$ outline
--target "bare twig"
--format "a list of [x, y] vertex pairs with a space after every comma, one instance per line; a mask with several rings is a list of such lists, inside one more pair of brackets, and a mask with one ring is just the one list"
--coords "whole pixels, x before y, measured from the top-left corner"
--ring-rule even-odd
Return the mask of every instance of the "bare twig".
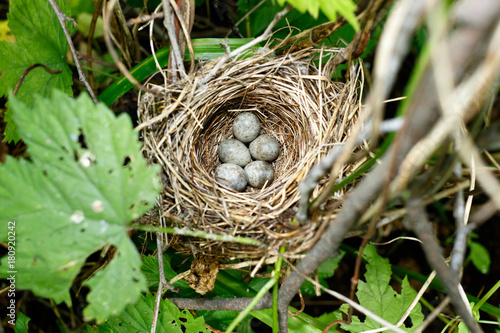
[[[177, 307], [195, 310], [216, 310], [239, 311], [244, 310], [250, 303], [253, 299], [253, 297], [244, 297], [242, 298], [225, 298], [211, 299], [189, 298], [169, 298], [170, 301], [174, 303]], [[272, 294], [265, 294], [258, 302], [255, 306], [252, 311], [259, 311], [257, 310], [272, 308]]]
[[379, 125], [383, 118], [383, 101], [388, 97], [405, 56], [409, 51], [409, 45], [414, 32], [422, 21], [425, 10], [425, 1], [416, 1], [409, 0], [405, 1], [397, 1], [385, 24], [384, 31], [378, 42], [377, 53], [374, 64], [373, 83], [373, 89], [368, 97], [367, 112], [373, 113], [374, 119], [374, 138], [377, 137]]
[[[179, 41], [181, 41], [180, 45], [183, 49], [181, 55], [184, 56], [185, 46], [184, 44], [187, 44], [190, 55], [190, 73], [194, 72], [194, 68], [195, 56], [193, 46], [191, 42], [190, 36], [190, 32], [192, 28], [192, 23], [191, 26], [187, 26], [183, 16], [180, 10], [174, 0], [169, 0], [175, 13], [184, 35], [184, 38], [179, 37]], [[190, 3], [187, 0], [186, 3]]]
[[415, 329], [415, 332], [424, 332], [426, 327], [431, 324], [433, 320], [437, 317], [450, 302], [450, 297], [447, 296], [429, 315], [427, 315], [423, 322]]
[[434, 236], [433, 230], [420, 200], [413, 198], [408, 203], [408, 215], [404, 222], [406, 228], [413, 230], [422, 242], [422, 246], [428, 261], [435, 270], [440, 280], [444, 286], [457, 312], [462, 318], [472, 332], [483, 332], [472, 315], [469, 307], [463, 301], [459, 287], [459, 276], [451, 270], [449, 266], [444, 261], [441, 255], [442, 251]]
[[256, 38], [252, 41], [238, 48], [230, 53], [230, 58], [240, 54], [245, 51], [261, 42], [265, 41], [272, 36], [272, 30], [277, 23], [293, 8], [291, 5], [289, 5], [279, 12], [277, 13], [264, 32], [260, 36]]
[[481, 206], [471, 215], [470, 220], [470, 225], [477, 227], [482, 224], [489, 219], [492, 218], [497, 211], [496, 205], [495, 205], [494, 201], [490, 199], [488, 202]]
[[[321, 238], [302, 261], [297, 265], [297, 269], [301, 274], [292, 273], [280, 288], [278, 302], [280, 332], [287, 332], [287, 309], [289, 302], [304, 281], [303, 275], [307, 276], [313, 273], [321, 263], [337, 250], [344, 237], [351, 228], [374, 201], [380, 192], [385, 179], [390, 176], [387, 172], [390, 162], [395, 158], [399, 161], [404, 160], [408, 153], [429, 131], [436, 123], [440, 115], [438, 109], [439, 102], [436, 93], [436, 86], [432, 69], [427, 66], [408, 106], [407, 117], [406, 121], [411, 124], [406, 131], [401, 131], [398, 135], [402, 138], [401, 147], [398, 152], [392, 147], [386, 154], [379, 165], [374, 168], [352, 191], [335, 220], [323, 234]], [[454, 69], [458, 68], [456, 78], [460, 80], [471, 63], [484, 56], [483, 46], [480, 42], [488, 39], [491, 30], [498, 21], [498, 16], [500, 12], [500, 4], [493, 0], [482, 3], [481, 10], [486, 11], [484, 15], [478, 11], [479, 7], [470, 0], [466, 0], [455, 5], [458, 6], [475, 6], [475, 16], [466, 21], [462, 21], [452, 37], [449, 46], [453, 52], [450, 60], [454, 65]], [[483, 101], [473, 93], [475, 85], [466, 85], [469, 89], [460, 91], [460, 100], [474, 96], [475, 106]], [[419, 154], [425, 154], [424, 161], [434, 149], [426, 146], [417, 149], [412, 157], [420, 158]], [[413, 178], [417, 169], [407, 170], [398, 164], [399, 175], [404, 174], [408, 176], [407, 181]], [[496, 73], [487, 73], [483, 72], [481, 76], [481, 83], [485, 84], [490, 81], [484, 79], [496, 77]], [[484, 69], [491, 68], [494, 58], [493, 54], [489, 54]], [[402, 186], [397, 188], [399, 192], [406, 187]], [[467, 81], [475, 79], [472, 75]], [[375, 207], [375, 213], [381, 207]], [[451, 126], [447, 122], [446, 129]], [[390, 69], [392, 64], [388, 63]], [[431, 150], [428, 154], [427, 149]]]
[[225, 46], [226, 50], [224, 54], [217, 63], [209, 72], [209, 73], [198, 81], [199, 86], [200, 85], [204, 85], [214, 77], [220, 69], [230, 57], [230, 51], [229, 42], [227, 38], [225, 40]]
[[160, 304], [162, 298], [163, 292], [165, 288], [178, 293], [178, 289], [171, 285], [166, 280], [164, 269], [163, 258], [163, 243], [162, 241], [163, 237], [162, 233], [158, 232], [156, 237], [157, 243], [157, 251], [159, 271], [159, 284], [157, 294], [156, 293], [155, 305], [152, 322], [151, 333], [155, 333], [157, 324]]
[[[346, 148], [350, 149], [349, 152], [351, 152], [353, 147], [357, 146], [370, 137], [372, 129], [372, 123], [370, 122], [364, 125], [363, 131], [361, 130], [362, 124], [362, 120], [358, 123], [360, 128], [361, 129], [355, 129], [353, 135], [354, 141], [348, 145], [342, 144], [333, 147], [325, 158], [322, 159], [318, 164], [313, 167], [306, 177], [300, 182], [299, 187], [300, 195], [298, 211], [296, 215], [296, 218], [300, 223], [305, 224], [308, 218], [309, 200], [311, 194], [318, 184], [322, 177], [331, 171], [332, 166], [341, 154]], [[387, 133], [396, 131], [403, 125], [402, 118], [394, 118], [384, 122], [381, 127], [381, 133]]]
[[65, 22], [66, 21], [70, 22], [76, 27], [77, 25], [75, 20], [65, 15], [60, 9], [55, 0], [48, 0], [54, 11], [64, 32], [70, 49], [78, 72], [80, 81], [84, 83], [89, 93], [93, 100], [96, 104], [98, 103], [97, 99], [90, 85], [85, 76], [81, 67], [80, 62], [76, 53], [76, 50], [73, 43]]
[[148, 15], [142, 15], [139, 17], [130, 19], [127, 21], [127, 25], [130, 26], [135, 24], [142, 23], [165, 17], [163, 12], [155, 12], [155, 13]]
[[36, 63], [36, 64], [30, 66], [24, 71], [15, 87], [13, 94], [15, 96], [17, 93], [23, 81], [27, 75], [30, 71], [37, 67], [42, 67], [50, 73], [53, 74], [57, 74], [62, 72], [62, 70], [61, 69], [57, 70], [53, 70], [48, 67], [45, 65], [40, 63]]
[[171, 55], [169, 59], [173, 61], [172, 66], [173, 72], [179, 74], [172, 76], [175, 77], [185, 74], [185, 69], [183, 63], [183, 59], [178, 40], [175, 27], [174, 18], [172, 14], [172, 9], [169, 0], [162, 0], [163, 8], [165, 14], [163, 22], [168, 34], [170, 42], [170, 49]]
[[89, 56], [81, 53], [77, 51], [77, 54], [79, 58], [87, 61], [89, 65], [93, 63], [96, 63], [105, 66], [115, 69], [117, 69], [119, 68], [115, 65], [107, 62], [100, 59]]

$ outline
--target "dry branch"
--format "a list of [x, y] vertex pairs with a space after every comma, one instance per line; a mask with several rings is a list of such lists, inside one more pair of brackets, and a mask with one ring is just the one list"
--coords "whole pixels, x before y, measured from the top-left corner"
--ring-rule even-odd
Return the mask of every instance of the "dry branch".
[[64, 33], [70, 49], [78, 72], [80, 81], [82, 81], [86, 87], [91, 97], [96, 104], [98, 103], [97, 99], [90, 85], [85, 76], [81, 67], [79, 59], [76, 53], [76, 50], [73, 43], [67, 27], [66, 25], [66, 21], [70, 22], [76, 27], [77, 25], [75, 20], [69, 17], [64, 13], [60, 9], [55, 0], [48, 0], [54, 11], [55, 12]]
[[[399, 131], [395, 141], [399, 143], [399, 149], [390, 149], [384, 157], [380, 165], [374, 168], [352, 192], [334, 221], [329, 227], [320, 240], [309, 252], [307, 256], [296, 267], [301, 274], [292, 273], [280, 288], [279, 295], [280, 332], [287, 332], [287, 309], [290, 301], [304, 281], [304, 277], [313, 273], [319, 265], [336, 251], [347, 233], [356, 223], [364, 212], [379, 194], [386, 179], [390, 179], [388, 171], [393, 160], [398, 162], [397, 167], [399, 172], [399, 164], [418, 141], [427, 135], [428, 129], [434, 126], [440, 114], [438, 110], [439, 104], [433, 71], [429, 66], [424, 73], [412, 101], [409, 105], [406, 130]], [[473, 5], [471, 0], [460, 2], [456, 8], [457, 12], [467, 14], [460, 18], [460, 25], [449, 38], [450, 60], [456, 70], [456, 79], [460, 80], [465, 73], [465, 69], [471, 69], [471, 64], [477, 63], [484, 53], [484, 42], [489, 39], [490, 33], [498, 21], [500, 14], [500, 4], [495, 1], [484, 2], [481, 6]], [[464, 11], [463, 8], [475, 6], [474, 11]], [[394, 33], [394, 31], [384, 30], [384, 35]], [[467, 323], [474, 327], [474, 323], [467, 317]], [[471, 46], [464, 49], [463, 44]], [[483, 101], [475, 100], [479, 105]], [[468, 314], [461, 311], [464, 317]], [[410, 177], [415, 175], [411, 172]]]

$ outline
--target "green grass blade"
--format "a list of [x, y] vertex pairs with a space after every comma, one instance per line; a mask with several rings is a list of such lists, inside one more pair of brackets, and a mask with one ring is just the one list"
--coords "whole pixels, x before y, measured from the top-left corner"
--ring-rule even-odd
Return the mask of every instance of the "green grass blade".
[[[214, 59], [224, 54], [224, 39], [218, 38], [208, 38], [204, 39], [197, 39], [192, 41], [194, 51], [196, 60], [207, 60]], [[99, 101], [109, 106], [135, 86], [124, 77], [121, 77], [103, 92], [102, 92], [98, 98]], [[140, 83], [158, 71], [152, 54], [129, 71]], [[159, 63], [162, 68], [167, 66], [169, 54], [169, 47], [165, 47], [156, 52], [156, 56]], [[253, 40], [253, 38], [244, 38], [242, 39], [229, 39], [229, 45], [231, 49], [235, 49]], [[191, 61], [189, 52], [186, 52], [185, 61]], [[259, 48], [257, 46], [253, 48]]]

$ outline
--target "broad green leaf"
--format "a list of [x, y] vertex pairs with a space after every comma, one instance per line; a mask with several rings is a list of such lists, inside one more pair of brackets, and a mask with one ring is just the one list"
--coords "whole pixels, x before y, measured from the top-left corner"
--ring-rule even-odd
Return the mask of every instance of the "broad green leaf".
[[490, 256], [488, 250], [484, 246], [477, 242], [470, 240], [469, 242], [470, 252], [469, 257], [476, 268], [483, 274], [488, 274], [491, 262]]
[[[211, 326], [220, 330], [226, 330], [234, 319], [239, 315], [239, 311], [233, 311], [220, 310], [216, 311], [197, 311], [198, 314], [204, 318], [205, 322]], [[238, 326], [237, 332], [241, 332], [240, 327], [244, 331], [250, 329], [250, 320], [253, 318], [249, 314]]]
[[[72, 95], [72, 73], [65, 61], [68, 45], [62, 29], [54, 12], [48, 1], [30, 0], [11, 0], [9, 6], [10, 11], [7, 16], [9, 21], [9, 26], [15, 37], [16, 43], [4, 41], [0, 43], [0, 72], [4, 72], [0, 76], [0, 96], [6, 96], [11, 89], [13, 91], [21, 78], [24, 71], [34, 64], [43, 64], [53, 70], [63, 70], [58, 74], [51, 74], [41, 67], [35, 68], [28, 73], [21, 84], [16, 96], [21, 101], [31, 107], [34, 94], [49, 97], [54, 89], [64, 91], [67, 95]], [[19, 140], [15, 125], [12, 121], [12, 111], [9, 106], [5, 117], [7, 124], [4, 137], [7, 142]], [[56, 0], [63, 12], [69, 15], [69, 8], [68, 1], [62, 0]], [[68, 28], [72, 31], [73, 26], [67, 23]]]
[[29, 332], [28, 328], [28, 324], [30, 320], [30, 318], [25, 315], [20, 311], [19, 310], [15, 323], [14, 332], [17, 333], [27, 333]]
[[333, 276], [335, 271], [337, 268], [345, 253], [345, 251], [340, 250], [340, 254], [334, 258], [329, 258], [324, 261], [318, 268], [318, 276], [321, 278], [329, 278]]
[[[417, 294], [411, 287], [406, 277], [402, 280], [402, 287], [401, 294], [397, 294], [389, 284], [391, 275], [391, 268], [388, 260], [377, 255], [374, 245], [367, 245], [364, 251], [363, 256], [367, 263], [365, 277], [366, 281], [359, 282], [356, 294], [360, 304], [373, 313], [391, 323], [396, 324], [402, 317]], [[382, 327], [382, 326], [372, 319], [367, 317], [363, 323], [357, 316], [353, 316], [351, 324], [342, 324], [342, 327], [350, 332], [359, 332]], [[422, 313], [420, 304], [417, 304], [410, 314], [412, 325], [408, 328], [403, 325], [399, 328], [411, 332], [418, 327], [424, 317]]]
[[317, 18], [320, 10], [327, 16], [329, 20], [335, 22], [337, 18], [337, 13], [343, 16], [349, 24], [351, 24], [356, 31], [360, 31], [359, 23], [355, 14], [357, 7], [353, 0], [277, 0], [278, 4], [283, 5], [287, 3], [292, 5], [301, 12], [309, 12], [313, 17]]
[[[139, 332], [150, 332], [153, 316], [155, 304], [155, 296], [149, 293], [145, 295], [141, 296], [135, 304], [127, 306], [118, 316], [108, 319], [105, 325], [99, 326], [99, 332], [114, 332], [118, 333]], [[196, 318], [187, 310], [180, 310], [171, 302], [167, 299], [163, 299], [160, 304], [156, 333], [172, 333], [193, 332], [208, 333], [211, 331], [206, 328], [203, 317]]]
[[[69, 288], [88, 256], [109, 243], [117, 248], [111, 263], [87, 282], [92, 289], [89, 298], [90, 305], [85, 314], [101, 321], [114, 313], [119, 313], [127, 304], [136, 301], [141, 291], [146, 289], [146, 282], [140, 271], [140, 257], [131, 241], [127, 238], [127, 224], [140, 216], [153, 205], [160, 186], [157, 175], [158, 167], [148, 167], [140, 151], [141, 144], [128, 116], [124, 114], [117, 117], [102, 104], [97, 106], [85, 94], [75, 100], [56, 90], [51, 99], [37, 97], [31, 107], [10, 96], [13, 113], [21, 137], [27, 145], [30, 161], [24, 159], [18, 160], [8, 157], [5, 164], [0, 164], [0, 240], [7, 240], [7, 221], [15, 221], [16, 253], [15, 269], [18, 273], [16, 286], [20, 289], [30, 289], [38, 296], [52, 298], [58, 303], [71, 301]], [[3, 257], [0, 265], [7, 265], [7, 258]]]

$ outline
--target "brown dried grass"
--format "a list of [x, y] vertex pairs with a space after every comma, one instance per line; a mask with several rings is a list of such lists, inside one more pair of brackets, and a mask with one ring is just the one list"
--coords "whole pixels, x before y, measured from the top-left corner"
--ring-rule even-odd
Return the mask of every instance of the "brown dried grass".
[[[319, 160], [328, 153], [330, 147], [347, 139], [360, 111], [358, 96], [361, 71], [347, 84], [330, 81], [334, 70], [330, 61], [336, 53], [333, 49], [309, 49], [277, 57], [270, 52], [228, 62], [218, 72], [216, 76], [205, 85], [198, 85], [197, 81], [213, 67], [213, 62], [201, 64], [195, 75], [176, 83], [163, 86], [165, 93], [161, 99], [146, 94], [140, 98], [138, 113], [144, 139], [144, 151], [151, 163], [159, 163], [162, 167], [162, 178], [164, 185], [159, 207], [165, 226], [173, 226], [212, 233], [252, 238], [268, 245], [266, 248], [194, 238], [178, 237], [171, 238], [171, 245], [181, 252], [223, 257], [258, 258], [277, 250], [281, 246], [287, 246], [286, 256], [294, 257], [308, 250], [317, 239], [317, 230], [322, 230], [321, 223], [311, 223], [303, 227], [293, 221], [299, 196], [297, 184]], [[270, 185], [262, 189], [247, 188], [245, 192], [235, 192], [215, 182], [213, 174], [219, 163], [217, 151], [219, 142], [232, 137], [232, 120], [240, 111], [254, 111], [261, 120], [261, 134], [273, 135], [281, 144], [280, 156], [272, 163], [276, 177]], [[317, 217], [316, 222], [325, 221], [327, 217]], [[315, 193], [317, 195], [322, 187], [320, 182]]]

